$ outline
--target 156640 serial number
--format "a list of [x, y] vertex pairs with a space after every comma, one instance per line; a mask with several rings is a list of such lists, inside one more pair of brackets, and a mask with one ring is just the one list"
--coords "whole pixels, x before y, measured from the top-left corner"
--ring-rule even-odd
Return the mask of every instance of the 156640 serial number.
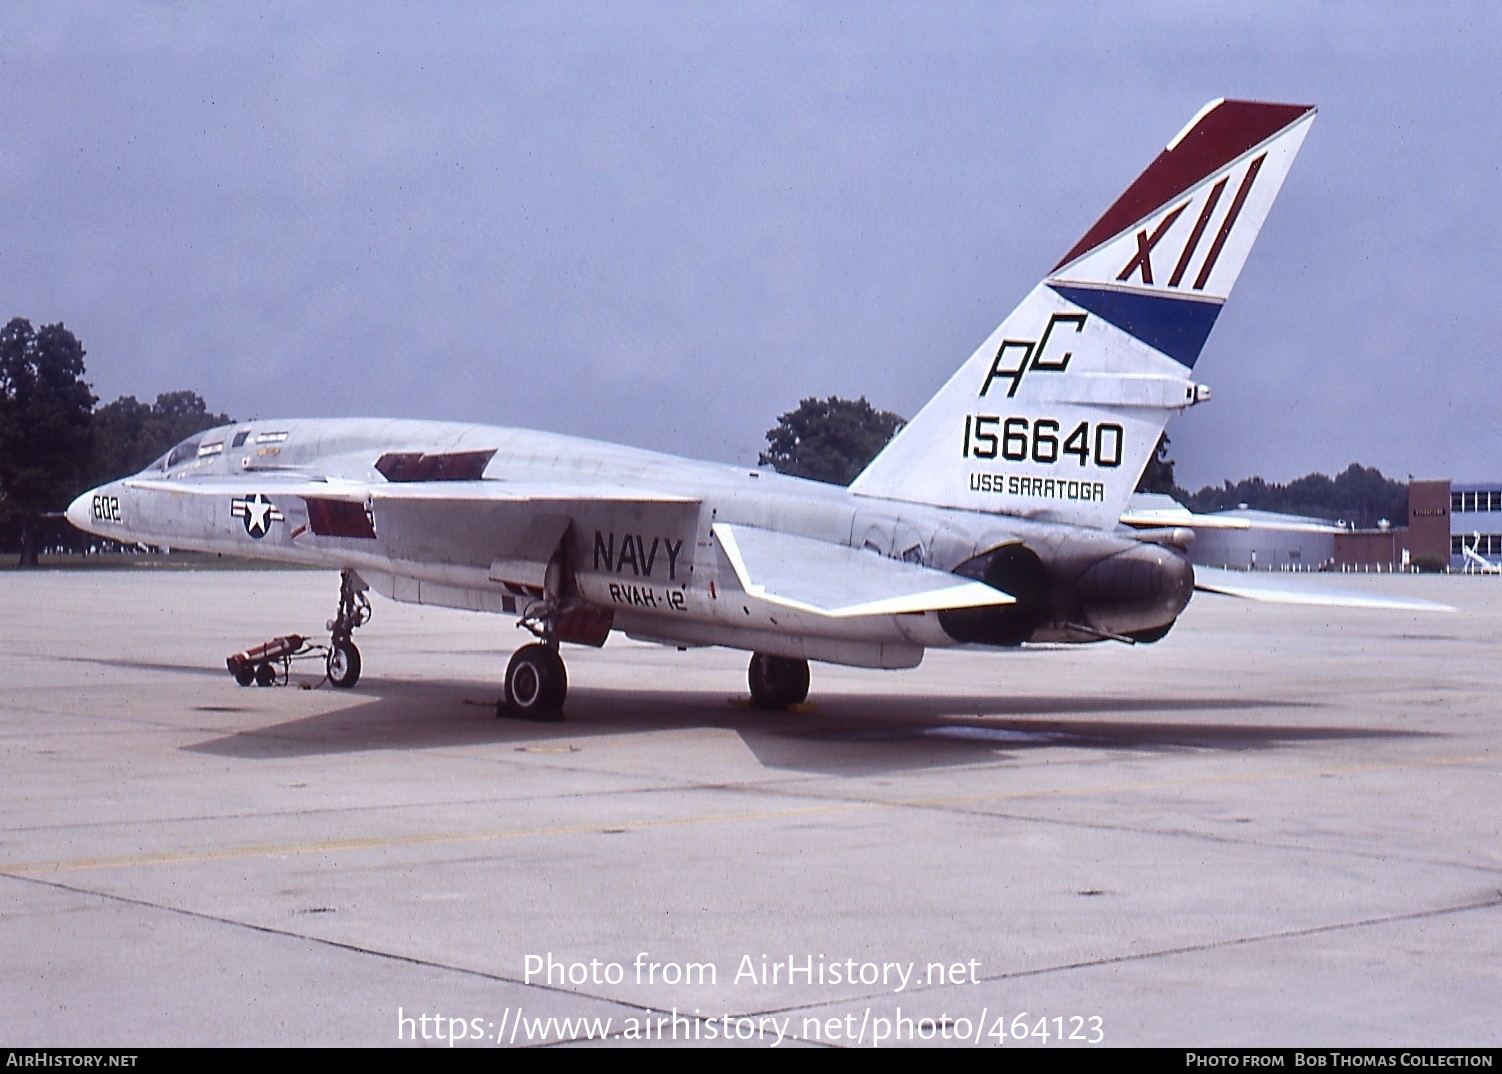
[[1026, 418], [967, 414], [965, 418], [962, 457], [981, 459], [1001, 458], [1008, 461], [1047, 464], [1076, 460], [1081, 467], [1091, 463], [1101, 468], [1114, 468], [1121, 465], [1124, 433], [1120, 424], [1081, 422], [1065, 436], [1061, 436], [1061, 423], [1055, 419], [1041, 418], [1031, 421]]

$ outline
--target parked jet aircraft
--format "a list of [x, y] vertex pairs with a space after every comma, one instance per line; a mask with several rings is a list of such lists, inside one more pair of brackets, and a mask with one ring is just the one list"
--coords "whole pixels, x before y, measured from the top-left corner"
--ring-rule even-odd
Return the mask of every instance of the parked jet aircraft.
[[1196, 587], [1183, 525], [1124, 529], [1117, 523], [1169, 415], [1208, 399], [1208, 389], [1190, 378], [1205, 341], [1315, 115], [1307, 106], [1219, 100], [1205, 106], [848, 488], [527, 430], [383, 419], [259, 420], [210, 430], [183, 442], [143, 472], [85, 493], [67, 511], [78, 528], [115, 539], [338, 568], [343, 575], [326, 670], [335, 686], [355, 685], [361, 661], [350, 635], [365, 620], [367, 587], [396, 600], [518, 615], [538, 640], [514, 653], [505, 676], [505, 700], [517, 715], [559, 712], [567, 689], [560, 642], [601, 645], [612, 631], [677, 646], [721, 645], [751, 651], [750, 694], [760, 707], [786, 707], [807, 697], [810, 660], [880, 668], [915, 667], [929, 646], [1008, 647], [1027, 642], [1154, 642], [1168, 633]]

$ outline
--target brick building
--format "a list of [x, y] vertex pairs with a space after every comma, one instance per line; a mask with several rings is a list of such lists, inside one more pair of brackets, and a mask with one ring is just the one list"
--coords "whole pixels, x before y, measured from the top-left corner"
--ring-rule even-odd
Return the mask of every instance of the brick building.
[[[1407, 526], [1386, 529], [1345, 531], [1335, 536], [1335, 559], [1337, 567], [1369, 569], [1401, 569], [1406, 565], [1446, 565], [1458, 569], [1464, 563], [1459, 541], [1469, 533], [1469, 525], [1476, 511], [1476, 504], [1486, 502], [1492, 529], [1502, 531], [1502, 485], [1474, 486], [1452, 486], [1449, 480], [1410, 481]], [[1498, 550], [1502, 552], [1502, 533], [1498, 533]]]

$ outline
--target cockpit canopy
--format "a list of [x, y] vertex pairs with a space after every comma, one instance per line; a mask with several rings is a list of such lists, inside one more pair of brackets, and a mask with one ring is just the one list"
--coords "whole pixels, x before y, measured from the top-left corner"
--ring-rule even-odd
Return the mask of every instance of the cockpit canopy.
[[161, 469], [169, 470], [188, 461], [196, 460], [200, 441], [200, 436], [195, 436], [182, 441], [163, 457]]
[[182, 441], [150, 465], [147, 469], [164, 472], [182, 469], [190, 464], [208, 461], [220, 455], [224, 447], [223, 437], [207, 433], [199, 433]]

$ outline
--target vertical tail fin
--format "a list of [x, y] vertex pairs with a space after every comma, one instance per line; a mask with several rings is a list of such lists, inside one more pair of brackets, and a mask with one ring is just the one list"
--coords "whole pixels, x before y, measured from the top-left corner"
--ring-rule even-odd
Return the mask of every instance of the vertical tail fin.
[[1208, 389], [1188, 378], [1316, 113], [1308, 106], [1217, 100], [1204, 107], [850, 487], [862, 495], [1110, 528], [1120, 516], [1171, 413], [1209, 398]]

